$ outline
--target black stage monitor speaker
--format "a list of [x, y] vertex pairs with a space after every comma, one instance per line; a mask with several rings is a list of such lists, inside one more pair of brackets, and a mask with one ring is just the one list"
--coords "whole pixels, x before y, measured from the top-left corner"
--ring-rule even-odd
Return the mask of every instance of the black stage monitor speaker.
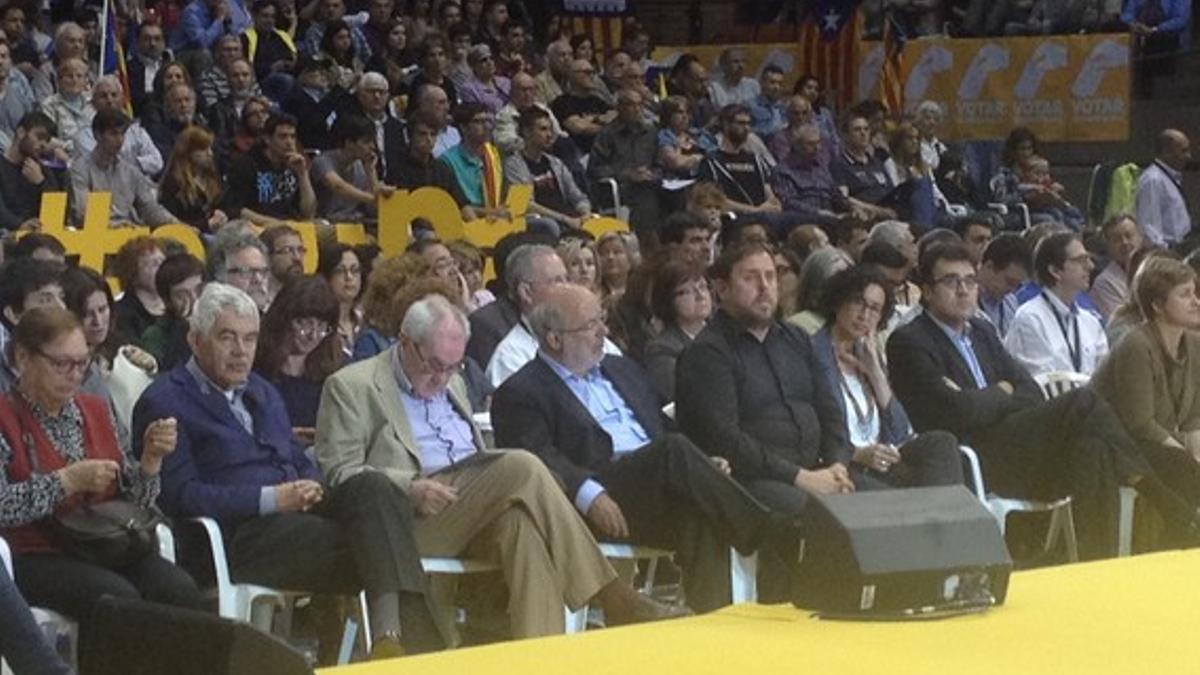
[[887, 618], [933, 616], [946, 612], [979, 610], [1004, 601], [1012, 562], [994, 516], [962, 486], [874, 491], [843, 495], [817, 496], [807, 513], [804, 542], [792, 587], [795, 606], [840, 615]]
[[218, 618], [211, 614], [166, 606], [109, 597], [99, 601], [91, 619], [82, 626], [79, 647], [79, 675], [313, 675], [302, 654], [293, 650], [281, 641], [244, 624]]

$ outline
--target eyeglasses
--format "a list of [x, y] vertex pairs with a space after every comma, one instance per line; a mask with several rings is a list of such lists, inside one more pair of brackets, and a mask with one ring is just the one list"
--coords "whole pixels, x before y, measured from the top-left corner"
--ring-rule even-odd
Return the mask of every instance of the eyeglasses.
[[709, 296], [710, 291], [707, 285], [697, 285], [695, 286], [688, 286], [677, 288], [674, 293], [674, 297], [679, 298], [688, 297], [692, 297], [696, 299], [702, 299]]
[[269, 268], [265, 267], [233, 267], [226, 270], [227, 276], [245, 278], [245, 277], [256, 276], [265, 279], [269, 274]]
[[442, 377], [453, 375], [462, 368], [462, 360], [448, 365], [441, 364], [429, 359], [425, 358], [425, 353], [421, 351], [421, 346], [412, 340], [406, 339], [416, 353], [416, 359], [420, 360], [421, 366], [431, 375]]
[[602, 327], [606, 327], [607, 317], [607, 311], [602, 311], [599, 315], [590, 319], [580, 326], [575, 328], [557, 330], [560, 333], [567, 334], [585, 332], [596, 332]]
[[35, 353], [44, 359], [58, 375], [66, 376], [74, 372], [81, 374], [86, 373], [92, 362], [92, 358], [76, 359], [52, 356], [38, 349]]
[[331, 328], [329, 324], [323, 320], [312, 318], [304, 319], [293, 319], [292, 324], [292, 328], [299, 337], [306, 339], [323, 339], [330, 334]]
[[1091, 260], [1090, 254], [1084, 253], [1078, 255], [1066, 258], [1065, 263], [1072, 263], [1085, 264]]
[[361, 267], [356, 265], [352, 266], [343, 266], [339, 265], [331, 271], [336, 275], [356, 277], [361, 274]]
[[933, 281], [933, 284], [936, 285], [957, 290], [973, 290], [977, 288], [978, 284], [978, 278], [974, 275], [961, 276], [954, 274], [949, 274]]
[[884, 305], [868, 302], [865, 298], [859, 297], [849, 301], [850, 306], [860, 312], [866, 312], [873, 315], [880, 316], [884, 313]]

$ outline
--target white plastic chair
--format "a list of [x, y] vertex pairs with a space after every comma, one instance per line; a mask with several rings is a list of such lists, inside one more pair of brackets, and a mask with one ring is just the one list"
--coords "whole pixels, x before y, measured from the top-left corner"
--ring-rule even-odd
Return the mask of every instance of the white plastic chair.
[[980, 464], [977, 453], [971, 448], [966, 446], [959, 446], [960, 452], [967, 460], [976, 496], [989, 510], [996, 519], [1002, 535], [1005, 534], [1007, 517], [1011, 512], [1050, 512], [1051, 519], [1043, 546], [1043, 552], [1051, 551], [1059, 538], [1063, 538], [1069, 562], [1079, 562], [1078, 547], [1070, 496], [1051, 501], [1044, 501], [1003, 497], [987, 491], [983, 478]]
[[[1137, 496], [1136, 490], [1128, 486], [1121, 486], [1119, 490], [1120, 506], [1118, 524], [1118, 557], [1127, 557], [1131, 555], [1133, 522]], [[1034, 378], [1048, 400], [1089, 384], [1089, 376], [1069, 371], [1056, 371], [1039, 375]]]
[[[56, 636], [65, 636], [67, 641], [66, 653], [61, 655], [71, 667], [77, 667], [79, 627], [77, 621], [50, 609], [39, 607], [31, 607], [31, 613], [37, 625], [45, 631], [45, 626], [52, 626]], [[175, 552], [174, 539], [170, 530], [165, 524], [159, 524], [156, 530], [160, 556], [171, 562], [175, 562]], [[13, 569], [11, 553], [6, 541], [0, 536], [0, 558], [9, 577], [13, 579]], [[53, 647], [57, 650], [59, 646], [54, 643]]]

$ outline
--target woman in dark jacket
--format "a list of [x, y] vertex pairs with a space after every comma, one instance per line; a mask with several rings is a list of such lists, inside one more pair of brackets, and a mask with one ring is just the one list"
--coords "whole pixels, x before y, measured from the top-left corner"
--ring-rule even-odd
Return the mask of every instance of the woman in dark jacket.
[[903, 487], [959, 484], [963, 482], [962, 468], [955, 437], [947, 432], [937, 431], [914, 435], [905, 411], [891, 390], [876, 339], [877, 330], [892, 310], [891, 285], [883, 274], [874, 267], [860, 265], [837, 273], [827, 282], [821, 307], [826, 320], [825, 326], [814, 335], [812, 343], [820, 375], [827, 378], [847, 421], [847, 437], [855, 448], [850, 472], [858, 487]]

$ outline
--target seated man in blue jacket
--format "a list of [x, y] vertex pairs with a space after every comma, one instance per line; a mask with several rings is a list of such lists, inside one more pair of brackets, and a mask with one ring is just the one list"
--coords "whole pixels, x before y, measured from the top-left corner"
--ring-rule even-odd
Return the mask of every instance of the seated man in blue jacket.
[[162, 376], [146, 390], [134, 409], [133, 424], [139, 435], [150, 421], [167, 416], [180, 420], [178, 448], [163, 465], [160, 505], [169, 515], [180, 517], [208, 516], [220, 522], [225, 537], [232, 580], [320, 593], [351, 594], [366, 590], [376, 655], [398, 655], [401, 651], [400, 628], [403, 623], [403, 650], [412, 653], [440, 648], [447, 643], [448, 629], [435, 623], [427, 598], [427, 584], [413, 535], [413, 508], [406, 495], [379, 472], [363, 472], [330, 490], [295, 440], [281, 395], [257, 374], [251, 373], [259, 331], [259, 314], [253, 299], [235, 287], [215, 282], [208, 284], [191, 313], [188, 340], [195, 357]]

